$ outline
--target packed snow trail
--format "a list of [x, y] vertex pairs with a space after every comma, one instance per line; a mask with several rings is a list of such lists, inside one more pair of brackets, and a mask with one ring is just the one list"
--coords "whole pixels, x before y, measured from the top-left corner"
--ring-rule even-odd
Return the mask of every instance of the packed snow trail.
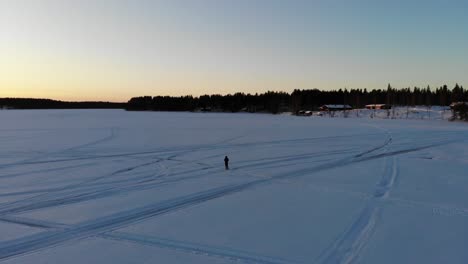
[[[1, 245], [0, 252], [0, 259], [2, 259], [41, 249], [62, 243], [67, 240], [83, 238], [113, 230], [132, 223], [138, 221], [175, 210], [210, 200], [220, 197], [271, 181], [271, 177], [264, 179], [260, 179], [241, 184], [223, 187], [195, 194], [140, 208], [125, 212], [120, 213], [86, 223], [81, 224], [61, 232], [51, 231], [23, 238], [16, 241], [11, 241]], [[53, 201], [47, 202], [43, 205], [36, 203], [12, 209], [6, 209], [0, 210], [0, 214], [6, 214], [47, 207], [51, 205], [59, 205], [64, 203], [64, 201], [54, 199]], [[364, 154], [369, 154], [387, 145], [391, 140], [387, 140], [384, 144], [373, 148], [355, 156], [360, 158]], [[87, 197], [81, 194], [77, 196], [75, 195], [68, 199], [75, 203], [75, 199], [80, 200]], [[329, 168], [331, 166], [320, 166], [318, 170]]]
[[[467, 183], [462, 175], [467, 168], [465, 159], [468, 129], [460, 124], [417, 121], [310, 118], [305, 119], [286, 116], [219, 114], [207, 115], [184, 113], [134, 113], [106, 111], [84, 111], [77, 121], [73, 115], [69, 119], [47, 117], [37, 122], [33, 120], [17, 123], [6, 120], [15, 130], [1, 130], [0, 171], [0, 229], [5, 236], [0, 239], [0, 258], [2, 262], [26, 263], [32, 261], [54, 262], [54, 258], [74, 249], [80, 250], [83, 241], [100, 240], [127, 245], [123, 248], [143, 250], [147, 245], [183, 254], [207, 256], [206, 262], [289, 263], [375, 263], [376, 257], [372, 255], [376, 250], [400, 258], [400, 263], [409, 263], [402, 252], [387, 252], [393, 245], [382, 245], [382, 237], [407, 233], [416, 238], [423, 234], [436, 241], [440, 236], [451, 245], [439, 248], [421, 243], [421, 247], [429, 248], [428, 253], [459, 257], [447, 263], [465, 263], [468, 258], [456, 247], [467, 242], [463, 235], [452, 230], [465, 230], [468, 211], [463, 188]], [[388, 232], [399, 220], [414, 223], [414, 219], [425, 219], [419, 225], [400, 231]], [[445, 168], [445, 174], [429, 171], [422, 182], [416, 168], [428, 166], [436, 172], [441, 163]], [[226, 154], [232, 159], [231, 171], [225, 172], [221, 160]], [[110, 256], [101, 256], [99, 250], [89, 260], [120, 261]], [[451, 238], [443, 237], [445, 233], [431, 234], [441, 226], [450, 229]], [[287, 213], [310, 220], [298, 225]], [[283, 230], [293, 231], [302, 228], [292, 236], [281, 236]], [[244, 210], [253, 209], [247, 216], [234, 214]], [[27, 117], [30, 113], [12, 111], [14, 115]], [[182, 223], [166, 221], [186, 217]], [[70, 261], [80, 263], [81, 253]], [[221, 230], [224, 237], [209, 233]], [[201, 235], [190, 230], [206, 229]], [[423, 254], [414, 259], [425, 263]], [[288, 202], [298, 192], [296, 203]], [[45, 133], [40, 127], [54, 127]], [[417, 250], [418, 245], [409, 245], [410, 250]], [[441, 190], [428, 196], [428, 190]], [[97, 129], [89, 132], [85, 127], [92, 127]], [[106, 127], [101, 127], [102, 120], [106, 120]], [[256, 215], [257, 211], [270, 213]], [[196, 218], [198, 212], [203, 212], [201, 217]], [[187, 229], [186, 223], [194, 226]], [[18, 153], [17, 157], [8, 153]]]
[[122, 212], [112, 215], [83, 223], [62, 231], [48, 231], [34, 235], [28, 236], [17, 240], [4, 242], [0, 244], [0, 260], [14, 256], [39, 250], [45, 248], [63, 243], [69, 240], [74, 240], [81, 239], [103, 233], [108, 232], [145, 219], [197, 204], [236, 192], [241, 191], [253, 185], [257, 185], [267, 180], [258, 180], [238, 185], [227, 186], [189, 195], [171, 200], [159, 202], [151, 205]]
[[[35, 251], [62, 243], [69, 240], [80, 239], [114, 230], [133, 223], [139, 221], [186, 207], [221, 197], [253, 187], [270, 181], [274, 178], [267, 178], [253, 181], [242, 184], [222, 187], [186, 196], [144, 207], [135, 209], [77, 225], [63, 231], [50, 231], [27, 237], [14, 241], [7, 242], [1, 245], [0, 252], [0, 259], [6, 258], [26, 253]], [[371, 221], [376, 213], [374, 207], [366, 209], [358, 221], [351, 230], [356, 231], [367, 228], [371, 224], [364, 221]], [[29, 206], [12, 209], [8, 209], [2, 213], [9, 213], [20, 212], [26, 210], [31, 210], [65, 203], [62, 201], [53, 200], [43, 205], [34, 203]], [[386, 146], [392, 141], [390, 137], [386, 142], [381, 145], [372, 148], [354, 156], [351, 158], [360, 158], [378, 150]], [[345, 165], [344, 160], [330, 164], [322, 165], [316, 168], [315, 172], [341, 165]], [[81, 194], [76, 199], [74, 195], [71, 198], [73, 203], [77, 199], [87, 198]], [[387, 185], [387, 177], [384, 175], [381, 185]], [[292, 177], [290, 176], [280, 176], [279, 178]], [[101, 191], [98, 195], [102, 195]]]
[[361, 253], [369, 242], [381, 216], [381, 204], [379, 200], [384, 200], [388, 198], [392, 187], [398, 175], [397, 160], [394, 156], [390, 158], [386, 159], [386, 164], [380, 182], [377, 183], [374, 193], [357, 218], [352, 224], [350, 228], [328, 248], [318, 260], [319, 263], [336, 264], [341, 263], [346, 264], [353, 263], [357, 263]]

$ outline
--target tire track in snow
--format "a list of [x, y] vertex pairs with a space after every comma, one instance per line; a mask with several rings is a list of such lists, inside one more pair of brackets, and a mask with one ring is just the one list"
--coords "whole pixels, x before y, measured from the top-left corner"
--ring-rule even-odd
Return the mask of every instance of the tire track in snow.
[[[27, 198], [22, 200], [0, 205], [0, 215], [24, 212], [28, 211], [81, 202], [105, 197], [118, 194], [125, 192], [153, 188], [157, 185], [180, 182], [189, 179], [194, 179], [191, 175], [175, 179], [171, 179], [157, 183], [144, 186], [129, 186], [125, 187], [117, 186], [112, 186], [105, 188], [97, 188], [93, 186], [87, 189], [81, 190], [72, 190], [85, 184], [89, 185], [89, 183], [98, 181], [102, 178], [108, 177], [110, 175], [105, 175], [90, 179], [83, 182], [63, 187], [61, 194], [57, 191]], [[341, 159], [337, 161], [330, 162], [307, 169], [307, 173], [314, 173], [328, 169], [346, 165], [353, 162], [354, 158], [362, 155], [358, 154], [348, 158]], [[289, 178], [296, 177], [296, 174], [291, 175], [281, 175], [270, 177], [261, 177], [262, 183], [271, 182], [277, 179]], [[129, 171], [139, 167], [150, 165], [155, 162], [151, 162], [118, 170], [112, 173], [111, 176]], [[387, 139], [384, 143], [363, 152], [368, 154], [385, 147], [391, 140]], [[162, 161], [158, 159], [156, 162]]]
[[[40, 200], [38, 198], [46, 195], [49, 196], [53, 194], [56, 198], [57, 192], [70, 191], [64, 194], [69, 194], [73, 193], [91, 191], [89, 190], [94, 190], [98, 191], [98, 187], [102, 188], [107, 187], [106, 185], [125, 183], [131, 183], [135, 181], [131, 179], [126, 180], [116, 181], [101, 183], [91, 184], [84, 184], [80, 186], [80, 190], [77, 190], [77, 188], [73, 188], [75, 190], [69, 190], [72, 188], [61, 187], [50, 188], [34, 189], [32, 190], [15, 192], [0, 194], [0, 197], [6, 197], [22, 195], [27, 195], [38, 194], [38, 195], [20, 200], [18, 200], [8, 203], [1, 204], [0, 208], [5, 208], [6, 207], [13, 205], [13, 203], [23, 203], [34, 199], [36, 201]], [[162, 175], [157, 177], [163, 177]], [[81, 188], [86, 187], [87, 189]], [[149, 177], [148, 175], [144, 177]], [[0, 209], [1, 213], [2, 209]]]
[[116, 130], [117, 132], [117, 128], [113, 127], [111, 128], [110, 129], [110, 134], [104, 137], [81, 145], [75, 146], [65, 149], [62, 151], [60, 151], [61, 154], [72, 151], [82, 148], [93, 146], [106, 142], [113, 140], [117, 135]]
[[255, 160], [246, 162], [239, 162], [237, 166], [232, 170], [237, 170], [241, 169], [252, 168], [258, 169], [259, 168], [270, 168], [269, 166], [273, 165], [282, 166], [290, 166], [291, 164], [287, 162], [295, 161], [293, 162], [304, 161], [322, 161], [320, 160], [311, 160], [311, 158], [321, 158], [333, 156], [343, 154], [348, 154], [355, 152], [357, 151], [346, 149], [341, 150], [326, 151], [318, 153], [316, 152], [291, 155], [279, 157], [275, 157], [264, 159]]
[[[50, 231], [25, 237], [11, 241], [0, 243], [0, 259], [4, 259], [39, 250], [63, 243], [70, 240], [74, 240], [109, 232], [140, 221], [156, 216], [198, 204], [221, 197], [235, 193], [266, 183], [270, 182], [274, 179], [283, 177], [269, 178], [259, 179], [241, 184], [229, 185], [181, 197], [166, 201], [156, 203], [151, 205], [122, 212], [98, 219], [82, 223], [75, 226], [62, 232], [56, 231]], [[389, 143], [386, 143], [378, 148], [373, 148], [369, 153], [383, 147]], [[30, 207], [34, 208], [38, 205], [30, 204]], [[319, 171], [327, 167], [318, 167]]]
[[41, 164], [42, 162], [37, 160], [45, 157], [55, 155], [64, 154], [73, 150], [79, 149], [85, 147], [92, 146], [105, 142], [113, 140], [116, 136], [115, 128], [110, 128], [110, 135], [105, 136], [96, 140], [90, 142], [75, 146], [65, 149], [53, 152], [45, 153], [42, 154], [38, 156], [25, 159], [19, 162], [17, 162], [6, 164], [0, 164], [0, 168], [2, 168], [20, 165], [37, 164]]
[[[165, 158], [157, 157], [157, 160], [117, 170], [110, 174], [105, 175], [92, 178], [79, 183], [61, 187], [45, 189], [28, 192], [14, 193], [23, 195], [26, 194], [43, 193], [38, 195], [31, 197], [22, 200], [0, 205], [0, 215], [22, 212], [32, 210], [41, 209], [55, 206], [76, 203], [96, 199], [131, 191], [136, 191], [148, 189], [161, 185], [179, 182], [183, 180], [194, 178], [195, 177], [183, 177], [176, 179], [171, 179], [153, 184], [154, 180], [162, 178], [169, 175], [169, 170], [166, 166], [164, 174], [156, 177], [142, 177], [148, 180], [138, 179], [137, 183], [135, 179], [129, 180], [112, 181], [101, 184], [93, 184], [102, 179], [135, 170], [135, 169], [158, 163], [165, 160], [173, 160], [178, 154]], [[237, 136], [233, 138], [224, 139], [220, 142], [215, 144], [216, 145], [238, 139], [244, 136]], [[124, 183], [131, 183], [131, 185], [122, 187], [121, 185], [115, 186], [111, 184], [122, 184]], [[200, 147], [191, 149], [190, 152], [195, 152], [207, 146]], [[92, 187], [84, 190], [76, 190], [77, 188], [90, 186]], [[198, 162], [184, 161], [203, 166], [205, 165]], [[102, 188], [102, 185], [112, 185], [106, 188]], [[180, 176], [186, 172], [176, 174]], [[196, 168], [195, 172], [201, 170]], [[101, 186], [101, 188], [96, 188], [96, 186]], [[35, 202], [30, 203], [31, 199]], [[61, 196], [58, 192], [62, 192]], [[140, 185], [147, 184], [144, 186]]]
[[415, 201], [406, 199], [396, 198], [391, 198], [391, 197], [386, 200], [387, 203], [398, 206], [410, 207], [419, 208], [423, 208], [431, 210], [433, 214], [441, 216], [445, 216], [452, 217], [457, 216], [464, 217], [468, 217], [468, 208], [459, 207], [455, 205], [440, 204], [436, 204], [419, 201]]
[[355, 156], [360, 161], [364, 161], [370, 158], [365, 156], [379, 149], [384, 149], [384, 153], [371, 156], [369, 157], [385, 157], [385, 164], [383, 173], [380, 180], [377, 184], [372, 196], [371, 196], [366, 205], [355, 220], [342, 236], [336, 239], [318, 258], [318, 263], [333, 264], [342, 264], [355, 263], [359, 258], [361, 253], [368, 243], [374, 231], [381, 214], [381, 208], [376, 200], [383, 200], [387, 198], [394, 183], [398, 175], [397, 160], [394, 155], [387, 155], [389, 151], [388, 145], [392, 142], [393, 138], [389, 131], [376, 126], [377, 129], [384, 130], [387, 135], [387, 139], [385, 143]]
[[67, 204], [105, 197], [105, 196], [110, 195], [118, 194], [123, 191], [131, 189], [132, 186], [126, 186], [120, 185], [107, 187], [107, 186], [102, 187], [90, 185], [92, 183], [104, 178], [128, 172], [133, 170], [160, 162], [162, 160], [155, 160], [157, 161], [148, 162], [117, 170], [109, 174], [85, 180], [81, 182], [52, 189], [51, 191], [31, 197], [3, 204], [0, 205], [0, 215], [10, 214], [11, 213], [46, 208], [54, 206]]
[[[60, 205], [75, 203], [104, 197], [119, 194], [124, 192], [154, 188], [155, 186], [178, 182], [199, 177], [195, 176], [189, 176], [163, 181], [145, 186], [140, 186], [120, 187], [111, 186], [107, 188], [95, 188], [80, 190], [74, 192], [69, 190], [70, 186], [64, 189], [64, 194], [61, 196], [56, 193], [46, 194], [44, 199], [37, 201], [38, 197], [36, 196], [6, 204], [0, 205], [0, 215], [29, 211], [30, 210], [42, 209]], [[288, 174], [282, 174], [274, 176], [260, 177], [262, 181], [265, 180], [262, 184], [277, 180], [298, 177], [315, 173], [326, 170], [344, 166], [354, 163], [388, 156], [379, 154], [373, 156], [365, 157], [361, 153], [347, 158], [340, 159], [336, 161], [329, 162], [316, 166], [291, 172]], [[392, 141], [390, 137], [384, 143], [363, 152], [365, 154], [369, 154], [385, 147]], [[421, 149], [422, 148], [415, 148], [392, 153], [392, 155], [409, 152]], [[113, 173], [121, 173], [129, 169], [122, 169]], [[428, 148], [432, 146], [426, 146], [423, 148]], [[253, 175], [249, 173], [244, 173], [247, 175]], [[89, 179], [92, 181], [98, 180], [96, 179]], [[78, 186], [83, 184], [79, 182]], [[97, 178], [105, 177], [104, 175]]]
[[[97, 235], [96, 236], [100, 238], [124, 242], [128, 242], [180, 251], [191, 254], [203, 255], [225, 259], [236, 262], [240, 261], [248, 263], [278, 264], [297, 263], [290, 260], [280, 259], [282, 258], [261, 255], [251, 252], [230, 248], [206, 245], [184, 241], [171, 240], [157, 237], [123, 232], [114, 232], [116, 231]], [[36, 228], [64, 230], [71, 228], [71, 226], [59, 223], [55, 223], [46, 221], [17, 217], [0, 217], [0, 221], [22, 225]]]
[[[87, 237], [107, 232], [159, 215], [191, 206], [251, 188], [278, 179], [298, 176], [296, 175], [281, 175], [279, 176], [266, 178], [235, 185], [230, 185], [209, 190], [201, 193], [197, 193], [167, 201], [123, 212], [80, 224], [62, 232], [53, 231], [30, 236], [0, 244], [0, 259], [3, 259], [42, 249], [68, 241]], [[347, 241], [365, 241], [365, 234], [370, 233], [365, 230], [373, 230], [373, 225], [371, 220], [376, 219], [374, 211], [372, 207], [363, 212], [355, 225], [345, 238], [340, 241], [346, 241], [339, 244], [334, 248], [337, 249]], [[329, 168], [346, 165], [355, 162], [363, 161], [364, 159], [359, 160], [354, 156], [349, 159], [348, 163], [340, 163], [342, 160], [315, 167], [313, 172], [317, 172]], [[374, 148], [366, 152], [366, 154], [373, 152], [386, 146], [390, 141], [387, 140], [383, 145]], [[389, 188], [375, 199], [379, 199], [383, 197], [387, 197], [386, 193], [391, 189], [389, 184]], [[353, 242], [354, 249], [361, 249], [365, 243], [359, 243], [355, 247]], [[357, 255], [351, 255], [347, 260], [352, 260]], [[381, 186], [388, 186], [385, 183]]]
[[[21, 213], [33, 210], [44, 209], [52, 207], [67, 205], [91, 200], [109, 197], [114, 195], [118, 195], [130, 192], [147, 190], [166, 185], [181, 182], [192, 179], [206, 176], [207, 174], [192, 176], [193, 172], [207, 171], [202, 169], [193, 170], [181, 172], [172, 175], [172, 176], [190, 174], [186, 176], [161, 180], [169, 175], [169, 169], [165, 168], [160, 175], [154, 176], [154, 173], [138, 178], [134, 178], [93, 184], [78, 184], [72, 188], [60, 187], [53, 192], [3, 204], [0, 207], [0, 215], [5, 215], [15, 213]], [[123, 169], [115, 172], [125, 172], [129, 169]]]
[[45, 169], [33, 170], [35, 171], [20, 172], [12, 173], [8, 174], [0, 175], [0, 180], [2, 179], [14, 177], [23, 176], [29, 176], [32, 174], [44, 173], [65, 170], [81, 168], [91, 166], [96, 164], [98, 163], [91, 162], [87, 162], [89, 163], [85, 163], [74, 165], [64, 166], [60, 167]]
[[317, 137], [303, 138], [291, 139], [275, 140], [265, 141], [255, 142], [239, 143], [226, 145], [226, 146], [233, 147], [254, 146], [271, 145], [283, 143], [292, 143], [303, 144], [308, 141], [314, 142], [317, 141], [321, 141], [333, 139], [347, 139], [357, 137], [370, 136], [377, 135], [377, 136], [382, 134], [379, 133], [367, 133], [363, 134], [342, 135], [330, 136]]
[[332, 264], [343, 263], [343, 264], [354, 263], [358, 261], [361, 254], [367, 245], [373, 234], [381, 214], [382, 208], [379, 202], [388, 198], [391, 190], [398, 175], [398, 165], [396, 157], [393, 156], [385, 159], [385, 164], [384, 171], [380, 180], [377, 184], [373, 194], [352, 225], [346, 230], [342, 236], [338, 238], [319, 256], [318, 263]]
[[84, 222], [62, 231], [58, 230], [42, 232], [42, 233], [31, 235], [21, 238], [0, 243], [0, 260], [36, 251], [63, 243], [72, 240], [82, 239], [115, 230], [146, 219], [178, 210], [241, 191], [266, 181], [267, 180], [257, 180], [255, 181], [216, 188], [156, 203], [142, 207], [121, 212], [97, 219]]
[[129, 157], [134, 156], [147, 155], [159, 153], [166, 153], [166, 151], [147, 151], [143, 152], [123, 153], [119, 154], [99, 155], [92, 156], [78, 157], [70, 158], [66, 158], [51, 160], [36, 161], [26, 162], [18, 162], [0, 165], [0, 168], [3, 168], [13, 166], [32, 165], [39, 164], [43, 164], [56, 163], [74, 161], [87, 160], [102, 159], [120, 157]]
[[394, 156], [418, 151], [435, 147], [441, 146], [458, 142], [458, 140], [444, 140], [446, 141], [441, 141], [436, 143], [419, 146], [414, 146], [416, 147], [402, 149], [383, 153], [371, 156], [366, 157], [362, 157], [359, 161], [365, 161], [382, 158]]
[[132, 242], [138, 244], [154, 246], [162, 248], [166, 248], [174, 250], [181, 251], [192, 254], [206, 255], [212, 257], [216, 257], [230, 260], [230, 261], [250, 263], [273, 264], [278, 264], [297, 263], [290, 260], [287, 260], [275, 257], [265, 256], [245, 251], [228, 248], [205, 245], [183, 241], [179, 241], [147, 236], [120, 232], [101, 234], [99, 237], [112, 240]]
[[[101, 184], [92, 184], [102, 179], [131, 171], [166, 160], [172, 160], [178, 155], [176, 154], [166, 158], [157, 157], [157, 160], [117, 170], [110, 174], [105, 175], [92, 178], [76, 184], [69, 185], [62, 187], [38, 190], [31, 192], [21, 192], [21, 194], [45, 193], [7, 204], [0, 205], [0, 215], [9, 214], [9, 213], [40, 209], [55, 206], [81, 202], [93, 199], [97, 199], [130, 191], [135, 191], [153, 188], [158, 185], [177, 182], [193, 177], [184, 177], [177, 179], [172, 179], [158, 183], [152, 184], [155, 179], [159, 179], [169, 174], [169, 169], [165, 167], [165, 173], [157, 177], [142, 177], [145, 179], [127, 180], [114, 181]], [[128, 183], [132, 185], [122, 187], [121, 185], [98, 189], [94, 188], [98, 185], [110, 185]], [[217, 145], [236, 140], [244, 136], [238, 136], [226, 139], [214, 144]], [[207, 147], [203, 145], [201, 147], [193, 148], [189, 152], [195, 152]], [[80, 187], [85, 187], [91, 185], [91, 189], [72, 191]], [[197, 162], [187, 161], [199, 165], [204, 165]], [[56, 193], [62, 191], [62, 196]], [[32, 200], [34, 200], [33, 204], [27, 202]], [[148, 184], [142, 187], [141, 184]], [[39, 198], [43, 198], [41, 202]], [[194, 171], [200, 171], [198, 169]], [[19, 204], [19, 206], [13, 207]]]
[[[209, 190], [201, 193], [197, 193], [167, 201], [111, 215], [107, 217], [94, 220], [83, 223], [61, 232], [47, 232], [7, 242], [0, 244], [0, 259], [3, 259], [39, 250], [68, 241], [106, 233], [123, 227], [152, 217], [188, 207], [231, 194], [240, 192], [258, 185], [271, 182], [272, 180], [287, 177], [283, 176], [272, 177], [235, 185], [230, 185]], [[346, 233], [342, 239], [337, 240], [332, 247], [331, 252], [336, 254], [325, 254], [326, 263], [336, 263], [335, 260], [341, 261], [340, 263], [351, 263], [359, 257], [359, 252], [364, 248], [374, 229], [380, 210], [376, 205], [371, 204], [364, 209], [360, 216]], [[377, 186], [373, 199], [386, 199], [397, 175], [396, 172], [394, 178], [390, 177], [384, 176]], [[316, 172], [327, 168], [337, 162], [316, 168]], [[373, 152], [389, 144], [387, 143], [378, 148], [374, 148], [366, 153]], [[357, 159], [355, 162], [361, 161], [366, 159]]]
[[380, 154], [368, 155], [381, 149], [388, 145], [391, 141], [385, 144], [375, 148], [371, 151], [367, 152], [363, 155], [358, 154], [351, 157], [346, 157], [338, 160], [325, 163], [317, 166], [299, 169], [297, 170], [288, 172], [288, 175], [280, 175], [272, 177], [277, 179], [288, 178], [301, 177], [310, 175], [317, 172], [335, 168], [342, 167], [353, 164], [366, 161], [384, 158], [389, 158], [404, 154], [410, 153], [422, 150], [454, 143], [458, 142], [454, 140], [447, 140], [432, 144], [402, 149], [394, 151], [381, 153]]
[[0, 216], [0, 221], [15, 224], [31, 227], [37, 228], [48, 229], [64, 229], [68, 227], [67, 225], [63, 224], [40, 220], [14, 216]]

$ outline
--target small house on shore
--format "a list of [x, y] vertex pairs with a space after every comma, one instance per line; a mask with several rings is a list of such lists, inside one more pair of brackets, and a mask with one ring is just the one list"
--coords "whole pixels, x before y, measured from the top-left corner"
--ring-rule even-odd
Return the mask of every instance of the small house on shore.
[[468, 106], [468, 102], [454, 102], [450, 104], [450, 109], [453, 109], [460, 106], [464, 104], [464, 105]]
[[364, 107], [367, 109], [391, 109], [391, 105], [385, 104], [369, 104]]
[[300, 116], [312, 116], [312, 111], [305, 110], [301, 110], [297, 112], [297, 115]]
[[353, 108], [349, 105], [345, 104], [328, 104], [320, 107], [320, 110], [323, 111], [339, 111], [350, 110]]

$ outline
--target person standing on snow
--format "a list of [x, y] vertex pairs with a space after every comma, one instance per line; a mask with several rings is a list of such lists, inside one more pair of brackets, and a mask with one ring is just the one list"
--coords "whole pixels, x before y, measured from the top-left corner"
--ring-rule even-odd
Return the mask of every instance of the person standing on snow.
[[229, 163], [228, 165], [229, 161], [229, 158], [226, 156], [225, 155], [224, 161], [225, 165], [225, 169], [228, 170], [229, 168]]

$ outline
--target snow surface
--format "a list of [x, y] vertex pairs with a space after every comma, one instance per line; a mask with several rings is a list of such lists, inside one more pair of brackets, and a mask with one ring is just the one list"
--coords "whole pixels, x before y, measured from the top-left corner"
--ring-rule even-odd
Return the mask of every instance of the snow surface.
[[391, 109], [354, 109], [345, 111], [334, 111], [330, 112], [320, 111], [313, 113], [318, 116], [333, 117], [362, 118], [368, 118], [391, 119], [410, 119], [433, 120], [450, 120], [453, 114], [449, 107], [443, 106], [400, 106], [396, 106]]
[[[430, 118], [398, 119], [356, 118], [299, 117], [284, 115], [200, 113], [129, 112], [118, 110], [43, 110], [39, 111], [0, 111], [0, 262], [7, 263], [393, 263], [468, 263], [468, 136], [468, 127], [465, 123], [449, 122], [435, 114]], [[231, 170], [224, 170], [223, 157], [229, 155]]]

